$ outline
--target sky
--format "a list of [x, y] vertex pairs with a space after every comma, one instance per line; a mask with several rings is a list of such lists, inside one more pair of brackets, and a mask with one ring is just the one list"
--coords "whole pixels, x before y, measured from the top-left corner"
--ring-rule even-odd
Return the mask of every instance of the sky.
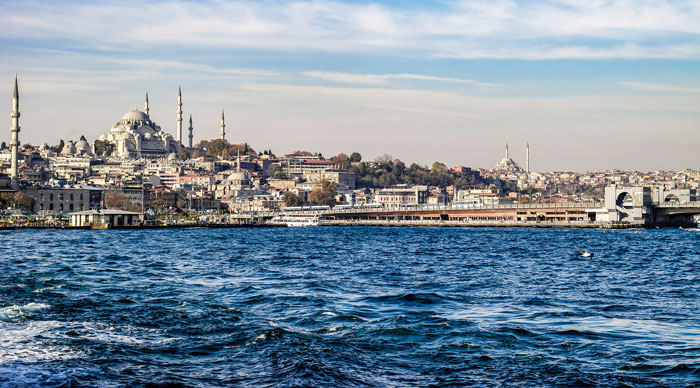
[[12, 84], [16, 72], [20, 79], [21, 142], [53, 144], [85, 135], [91, 142], [107, 131], [130, 109], [143, 109], [144, 94], [149, 93], [151, 119], [175, 136], [178, 86], [182, 87], [185, 122], [193, 116], [195, 141], [218, 138], [221, 110], [225, 110], [227, 139], [234, 143], [248, 142], [255, 150], [271, 149], [279, 155], [303, 149], [328, 155], [358, 151], [366, 161], [386, 153], [403, 161], [429, 165], [435, 162], [491, 169], [503, 156], [506, 142], [515, 161], [525, 165], [525, 144], [530, 143], [532, 171], [657, 170], [700, 169], [700, 0], [640, 0], [534, 1], [518, 0], [454, 1], [119, 1], [30, 1], [0, 3], [0, 74], [5, 81], [7, 131], [0, 139], [9, 143]]

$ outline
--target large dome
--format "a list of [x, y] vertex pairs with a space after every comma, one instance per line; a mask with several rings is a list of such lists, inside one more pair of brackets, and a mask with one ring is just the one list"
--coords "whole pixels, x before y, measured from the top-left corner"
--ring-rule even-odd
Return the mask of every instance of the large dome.
[[143, 112], [139, 111], [136, 109], [133, 110], [128, 112], [122, 117], [122, 121], [150, 121], [150, 119], [148, 115], [147, 115]]

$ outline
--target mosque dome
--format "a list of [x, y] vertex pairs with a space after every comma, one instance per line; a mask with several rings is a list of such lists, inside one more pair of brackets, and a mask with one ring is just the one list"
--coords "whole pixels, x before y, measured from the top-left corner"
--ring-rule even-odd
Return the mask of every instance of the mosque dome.
[[494, 169], [497, 170], [511, 172], [519, 172], [523, 169], [514, 161], [509, 157], [508, 149], [508, 145], [506, 143], [506, 150], [505, 157], [498, 162]]
[[76, 152], [80, 153], [85, 152], [91, 152], [91, 147], [89, 143], [85, 140], [81, 140], [77, 142], [75, 146]]
[[234, 172], [228, 176], [227, 180], [231, 182], [245, 182], [249, 180], [249, 177], [247, 172]]
[[76, 149], [75, 145], [73, 141], [68, 141], [70, 142], [66, 143], [61, 151], [61, 154], [64, 155], [71, 155], [75, 154], [76, 150]]
[[134, 110], [128, 112], [122, 117], [122, 121], [150, 121], [150, 120], [149, 116], [135, 108]]

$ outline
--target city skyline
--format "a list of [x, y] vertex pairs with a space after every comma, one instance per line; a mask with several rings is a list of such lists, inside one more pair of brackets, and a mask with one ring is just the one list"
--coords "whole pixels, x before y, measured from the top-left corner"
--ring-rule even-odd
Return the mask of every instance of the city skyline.
[[[7, 101], [14, 72], [19, 73], [22, 102], [22, 143], [51, 144], [85, 135], [92, 142], [135, 106], [142, 108], [144, 93], [149, 92], [151, 116], [168, 133], [176, 135], [177, 86], [182, 86], [184, 116], [193, 115], [195, 142], [219, 138], [221, 109], [227, 112], [227, 139], [284, 154], [300, 149], [331, 155], [359, 151], [367, 161], [385, 153], [405, 161], [431, 165], [433, 161], [491, 169], [501, 157], [504, 143], [510, 143], [512, 159], [524, 166], [526, 141], [531, 144], [532, 171], [621, 169], [644, 170], [698, 168], [697, 147], [700, 142], [700, 29], [697, 25], [700, 7], [693, 2], [597, 3], [440, 2], [417, 5], [401, 2], [329, 2], [225, 3], [164, 1], [147, 5], [33, 2], [4, 7], [0, 37], [3, 53], [0, 67], [7, 80]], [[2, 139], [9, 143], [9, 108], [6, 132]], [[135, 27], [125, 30], [119, 24], [126, 20]]]

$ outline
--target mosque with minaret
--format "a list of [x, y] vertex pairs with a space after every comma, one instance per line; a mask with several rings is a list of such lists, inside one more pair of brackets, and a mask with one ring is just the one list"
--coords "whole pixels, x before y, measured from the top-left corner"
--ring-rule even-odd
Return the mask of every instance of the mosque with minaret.
[[[172, 154], [177, 154], [182, 147], [186, 147], [184, 143], [182, 123], [182, 93], [180, 87], [178, 93], [176, 138], [162, 130], [160, 126], [151, 120], [149, 113], [149, 106], [148, 93], [146, 97], [144, 111], [140, 111], [136, 108], [124, 114], [122, 118], [113, 126], [108, 133], [100, 136], [98, 141], [111, 143], [113, 145], [111, 154], [106, 156], [129, 158], [159, 159], [167, 157]], [[192, 115], [189, 119], [188, 149], [193, 148], [193, 134]], [[220, 138], [225, 139], [225, 127], [223, 111], [222, 110]]]

